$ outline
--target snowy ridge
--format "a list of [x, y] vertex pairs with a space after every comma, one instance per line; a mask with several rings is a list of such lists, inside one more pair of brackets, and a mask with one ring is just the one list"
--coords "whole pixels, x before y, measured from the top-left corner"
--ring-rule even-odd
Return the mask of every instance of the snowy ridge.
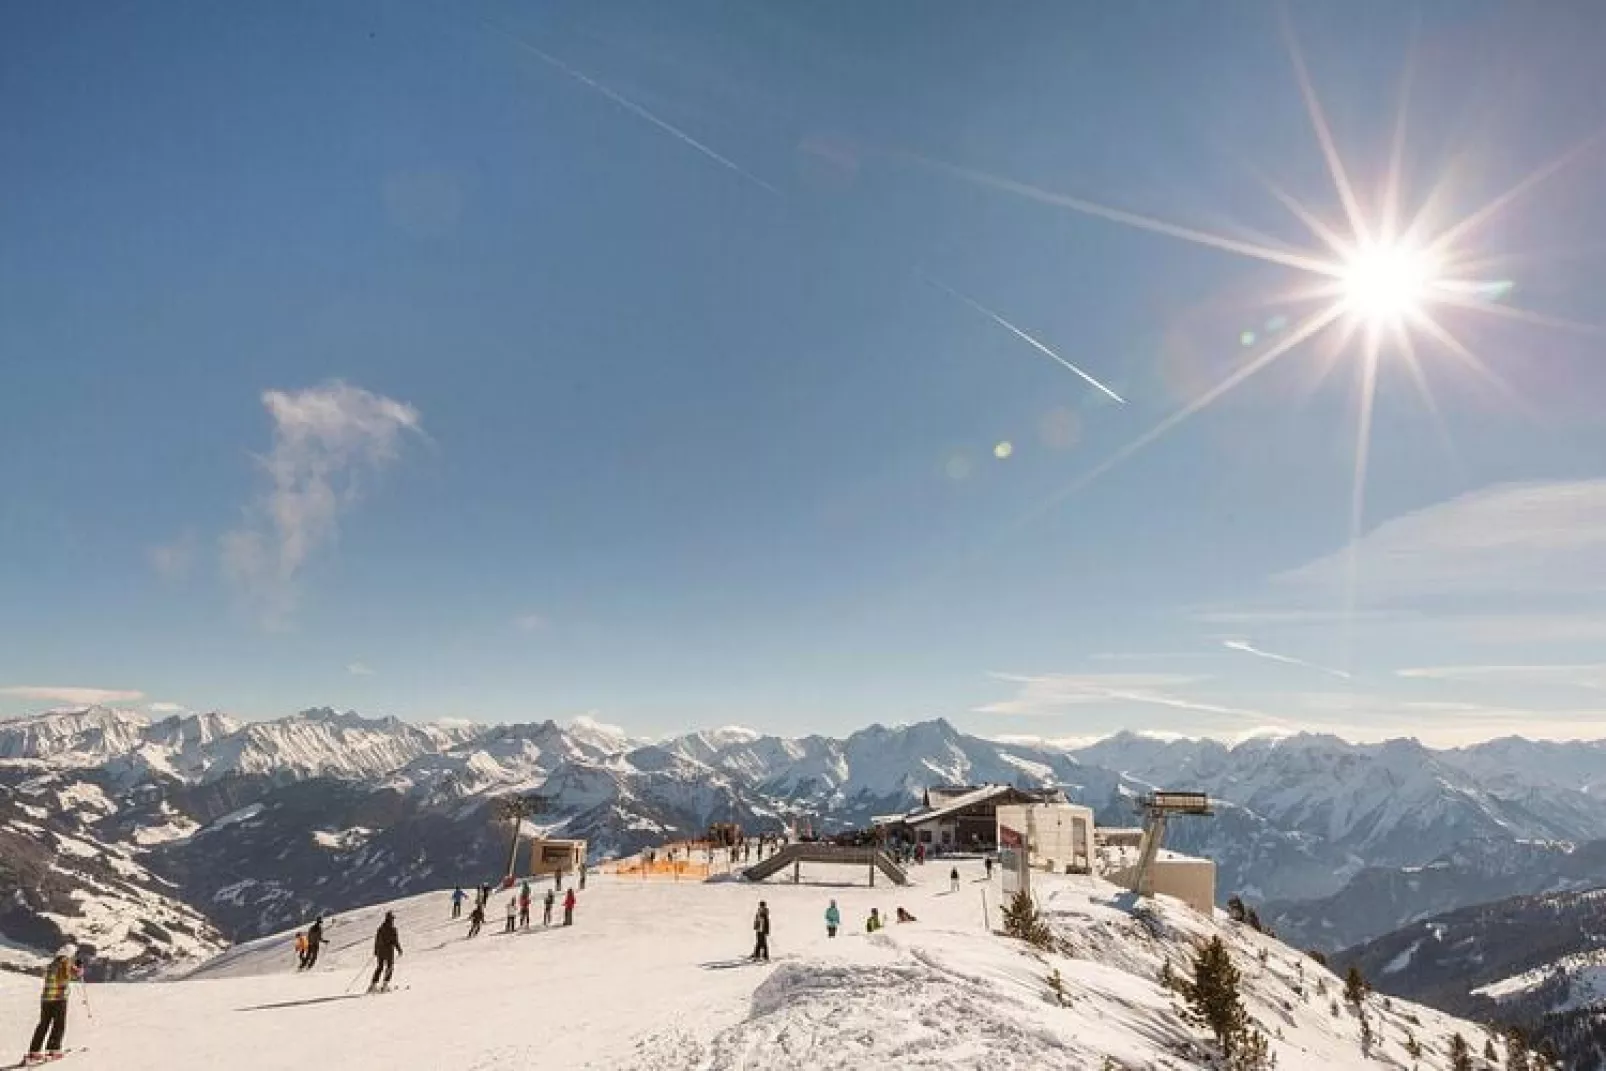
[[[990, 932], [982, 916], [982, 891], [997, 905], [998, 889], [969, 862], [961, 864], [963, 895], [947, 894], [947, 867], [906, 889], [650, 882], [594, 876], [581, 896], [574, 926], [501, 934], [503, 896], [495, 897], [485, 933], [467, 941], [464, 920], [450, 920], [445, 890], [339, 913], [327, 922], [328, 946], [312, 973], [292, 971], [291, 930], [241, 945], [172, 984], [94, 986], [94, 1054], [123, 1071], [167, 1071], [179, 1051], [185, 1065], [260, 1071], [285, 1066], [287, 1032], [322, 1065], [360, 1071], [406, 1065], [504, 1071], [536, 1065], [612, 1071], [753, 1071], [927, 1069], [1198, 1071], [1214, 1066], [1205, 1035], [1184, 1018], [1178, 996], [1156, 982], [1161, 963], [1184, 964], [1202, 939], [1221, 935], [1242, 975], [1242, 999], [1285, 1071], [1389, 1067], [1449, 1071], [1448, 1039], [1459, 1032], [1479, 1051], [1486, 1037], [1480, 1027], [1401, 1001], [1366, 1000], [1365, 1013], [1377, 1039], [1367, 1060], [1355, 1011], [1329, 1007], [1342, 984], [1311, 960], [1241, 926], [1198, 916], [1169, 901], [1134, 914], [1116, 889], [1092, 879], [1043, 878], [1040, 894], [1063, 951], [1042, 952]], [[398, 992], [372, 999], [360, 996], [376, 923], [386, 910], [395, 912], [405, 954], [397, 963]], [[751, 912], [762, 897], [772, 909], [774, 963], [748, 964]], [[37, 997], [33, 980], [0, 978], [0, 1015], [22, 1014]], [[896, 903], [919, 919], [866, 936], [863, 923], [871, 906], [888, 913]], [[843, 934], [827, 939], [819, 916], [829, 898], [842, 907]], [[804, 880], [841, 881], [832, 868], [818, 868]], [[1063, 1001], [1049, 988], [1050, 973], [1060, 977]]]

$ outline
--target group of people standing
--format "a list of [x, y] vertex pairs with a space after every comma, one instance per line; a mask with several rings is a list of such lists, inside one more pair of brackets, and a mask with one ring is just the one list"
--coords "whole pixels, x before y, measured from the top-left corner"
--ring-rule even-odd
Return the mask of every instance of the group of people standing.
[[[534, 894], [530, 882], [527, 878], [507, 900], [505, 933], [513, 933], [530, 927]], [[490, 884], [483, 884], [476, 892], [475, 903], [469, 917], [470, 924], [467, 937], [472, 938], [479, 934], [485, 922], [492, 890]], [[557, 891], [561, 886], [561, 871], [555, 877], [554, 887], [547, 890], [543, 899], [543, 926], [552, 926], [554, 909], [558, 902]], [[563, 919], [562, 925], [571, 926], [577, 903], [576, 891], [572, 886], [562, 897]], [[459, 885], [451, 895], [451, 919], [461, 918], [463, 904], [468, 896]], [[584, 889], [585, 873], [583, 869], [580, 873], [580, 887]]]

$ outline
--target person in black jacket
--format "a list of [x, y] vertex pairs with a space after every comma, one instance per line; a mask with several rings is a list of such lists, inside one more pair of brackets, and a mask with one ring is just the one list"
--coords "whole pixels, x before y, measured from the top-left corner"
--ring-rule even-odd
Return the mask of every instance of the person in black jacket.
[[301, 965], [301, 969], [312, 969], [316, 964], [321, 946], [324, 942], [323, 928], [323, 919], [320, 915], [308, 930], [306, 936], [306, 952]]
[[376, 932], [374, 947], [374, 954], [377, 962], [368, 992], [373, 992], [383, 987], [388, 988], [392, 979], [395, 958], [403, 954], [397, 929], [395, 925], [393, 912], [387, 912], [383, 921]]
[[770, 932], [770, 917], [766, 902], [761, 901], [754, 919], [753, 927], [755, 935], [755, 944], [751, 959], [756, 961], [761, 960], [766, 962], [770, 959], [768, 944]]

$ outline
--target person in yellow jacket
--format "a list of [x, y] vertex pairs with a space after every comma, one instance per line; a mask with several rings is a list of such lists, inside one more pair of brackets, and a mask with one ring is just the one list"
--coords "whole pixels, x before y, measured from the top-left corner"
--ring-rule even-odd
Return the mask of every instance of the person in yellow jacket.
[[82, 977], [82, 970], [76, 961], [77, 947], [70, 943], [62, 947], [46, 968], [42, 995], [40, 1020], [33, 1036], [25, 1062], [40, 1062], [60, 1053], [65, 1034], [69, 984]]

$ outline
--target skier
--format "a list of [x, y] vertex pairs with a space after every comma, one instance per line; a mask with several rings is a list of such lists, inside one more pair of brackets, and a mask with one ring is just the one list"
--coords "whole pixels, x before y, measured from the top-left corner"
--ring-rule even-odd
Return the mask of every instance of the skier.
[[46, 967], [42, 992], [40, 1020], [33, 1035], [24, 1064], [35, 1064], [59, 1058], [65, 1031], [68, 1002], [68, 990], [71, 982], [82, 978], [82, 969], [76, 960], [77, 947], [70, 942], [62, 947]]
[[492, 889], [490, 882], [484, 882], [479, 888], [479, 900], [481, 908], [488, 908]]
[[324, 942], [323, 935], [323, 918], [320, 914], [308, 930], [306, 939], [307, 945], [306, 952], [301, 965], [301, 969], [310, 970], [314, 967], [317, 961], [321, 947]]
[[526, 879], [522, 884], [519, 896], [519, 924], [521, 928], [528, 929], [530, 922], [530, 918], [532, 894], [530, 884]]
[[753, 927], [755, 938], [754, 950], [750, 958], [755, 961], [762, 961], [767, 962], [769, 958], [768, 942], [770, 933], [770, 920], [769, 911], [765, 902], [761, 901], [754, 918]]
[[555, 899], [555, 893], [549, 889], [545, 895], [544, 900], [544, 906], [543, 925], [549, 927], [552, 923], [552, 917]]
[[506, 924], [504, 932], [510, 934], [515, 932], [518, 915], [518, 897], [515, 895], [509, 897], [507, 902], [506, 919]]
[[840, 911], [835, 900], [833, 898], [825, 912], [825, 920], [828, 937], [833, 939], [836, 935], [841, 921]]
[[992, 877], [994, 868], [994, 861], [991, 856], [987, 856], [984, 860], [985, 874], [986, 878], [990, 881]]
[[393, 912], [387, 912], [376, 933], [374, 945], [374, 955], [377, 961], [368, 991], [371, 993], [389, 988], [393, 973], [395, 958], [403, 954]]
[[307, 939], [304, 931], [298, 931], [294, 940], [294, 949], [298, 962], [298, 968], [304, 964], [307, 952]]
[[564, 920], [563, 925], [568, 926], [572, 925], [573, 919], [573, 914], [577, 901], [575, 891], [571, 888], [566, 894], [563, 902], [564, 914]]
[[865, 929], [867, 934], [876, 932], [882, 929], [883, 923], [876, 908], [872, 908], [869, 917], [866, 922]]
[[583, 891], [586, 888], [587, 874], [588, 867], [582, 862], [579, 871], [579, 889]]
[[554, 872], [554, 888], [558, 891], [562, 891], [562, 871], [561, 867]]
[[462, 905], [467, 896], [460, 885], [454, 888], [451, 898], [452, 909], [451, 918], [456, 919], [460, 918]]
[[951, 892], [958, 892], [960, 887], [960, 876], [957, 867], [951, 869], [950, 878]]
[[472, 938], [478, 934], [485, 920], [485, 912], [483, 904], [477, 902], [475, 907], [472, 911], [470, 917], [470, 926], [467, 937]]
[[902, 923], [914, 922], [918, 920], [900, 905], [896, 910], [896, 918], [897, 922]]

